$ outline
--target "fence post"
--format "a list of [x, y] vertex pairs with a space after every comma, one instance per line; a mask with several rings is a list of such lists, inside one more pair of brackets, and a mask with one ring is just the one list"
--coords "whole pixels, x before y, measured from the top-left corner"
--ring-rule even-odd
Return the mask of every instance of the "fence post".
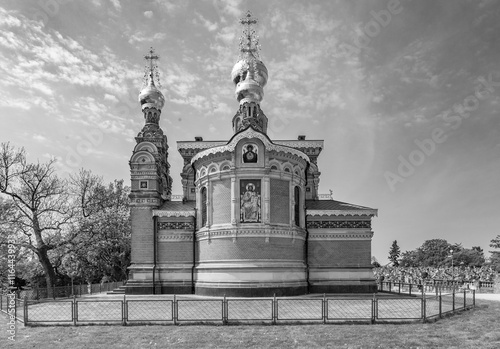
[[126, 296], [124, 293], [122, 303], [122, 325], [124, 326], [126, 325], [127, 315], [127, 307], [126, 300]]
[[274, 292], [273, 299], [273, 303], [272, 301], [273, 309], [273, 325], [277, 324], [276, 323], [277, 318], [278, 314], [277, 313], [278, 309], [276, 297], [276, 295]]
[[466, 291], [464, 288], [464, 310], [465, 310], [467, 306], [466, 299]]
[[323, 324], [326, 324], [327, 310], [327, 304], [326, 297], [326, 293], [324, 293], [323, 298], [323, 306], [322, 310], [323, 314], [322, 313], [323, 317]]
[[455, 310], [455, 291], [453, 288], [452, 293], [452, 309], [454, 313]]
[[475, 290], [473, 290], [473, 307], [475, 307]]
[[53, 294], [53, 298], [55, 301], [56, 295], [55, 290], [55, 286], [53, 283], [52, 288]]
[[72, 311], [73, 315], [73, 322], [74, 326], [76, 326], [77, 318], [77, 307], [76, 300], [76, 296], [73, 292], [73, 302], [72, 307], [73, 307]]
[[410, 281], [409, 286], [409, 294], [411, 297], [412, 293], [412, 284]]
[[372, 304], [372, 310], [371, 323], [374, 324], [376, 320], [377, 314], [376, 315], [377, 311], [376, 309], [377, 305], [377, 300], [375, 292], [373, 295]]
[[24, 325], [26, 328], [28, 321], [28, 314], [27, 301], [27, 297], [25, 294], [23, 308]]
[[224, 292], [224, 298], [222, 300], [222, 323], [223, 325], [227, 325], [227, 319], [226, 315], [227, 307], [226, 301], [227, 302], [226, 298], [226, 294]]
[[401, 294], [401, 280], [398, 284], [398, 294]]
[[174, 293], [173, 304], [173, 320], [175, 326], [177, 323], [178, 305], [176, 298], [176, 296]]
[[439, 318], [442, 318], [442, 296], [440, 292], [439, 297]]

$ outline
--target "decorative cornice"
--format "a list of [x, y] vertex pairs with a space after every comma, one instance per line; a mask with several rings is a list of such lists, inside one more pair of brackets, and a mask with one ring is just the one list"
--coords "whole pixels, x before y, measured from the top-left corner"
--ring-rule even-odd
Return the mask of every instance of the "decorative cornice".
[[194, 210], [184, 211], [170, 211], [158, 209], [152, 211], [152, 216], [163, 217], [193, 217], [195, 216], [195, 212]]
[[332, 233], [323, 232], [319, 233], [314, 232], [310, 232], [308, 238], [309, 241], [321, 241], [344, 240], [371, 240], [373, 236], [373, 232], [370, 232], [365, 230], [365, 231], [360, 232], [348, 231], [350, 232], [336, 233], [332, 232]]
[[324, 141], [322, 140], [306, 140], [302, 141], [298, 140], [275, 140], [274, 143], [276, 144], [294, 148], [323, 148], [324, 146]]
[[194, 164], [195, 162], [203, 157], [214, 154], [226, 152], [233, 152], [237, 144], [241, 139], [248, 138], [255, 138], [259, 139], [263, 142], [265, 146], [267, 151], [271, 151], [282, 152], [292, 154], [303, 159], [307, 162], [311, 162], [310, 161], [309, 157], [304, 153], [300, 151], [293, 148], [272, 143], [267, 136], [261, 133], [254, 130], [251, 127], [237, 134], [236, 134], [228, 144], [211, 148], [200, 152], [193, 156], [191, 160], [191, 164]]
[[224, 141], [191, 141], [187, 142], [183, 141], [179, 141], [178, 143], [177, 141], [177, 147], [179, 151], [185, 149], [206, 149], [224, 145], [228, 142]]
[[238, 238], [242, 237], [247, 238], [251, 237], [266, 238], [266, 242], [268, 242], [270, 238], [288, 238], [293, 240], [297, 239], [301, 240], [305, 240], [307, 234], [303, 231], [298, 229], [255, 229], [251, 229], [237, 228], [235, 229], [213, 230], [206, 230], [198, 231], [196, 234], [197, 241], [226, 238], [232, 238], [234, 242]]
[[307, 223], [307, 228], [310, 229], [367, 229], [371, 229], [371, 220], [323, 220], [319, 221], [315, 220], [308, 220]]
[[309, 208], [306, 212], [306, 215], [311, 216], [377, 216], [378, 212], [378, 210], [374, 209], [364, 209], [342, 210], [309, 210]]
[[192, 233], [188, 233], [182, 234], [183, 233], [167, 234], [161, 234], [161, 232], [158, 236], [158, 241], [161, 242], [177, 242], [175, 241], [182, 242], [186, 242], [193, 241], [193, 235]]

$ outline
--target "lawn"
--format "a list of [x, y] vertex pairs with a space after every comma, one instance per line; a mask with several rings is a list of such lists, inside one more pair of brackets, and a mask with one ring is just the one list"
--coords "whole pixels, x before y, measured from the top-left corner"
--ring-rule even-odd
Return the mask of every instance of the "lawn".
[[73, 349], [86, 348], [253, 348], [387, 348], [500, 348], [500, 302], [496, 301], [477, 300], [477, 308], [431, 323], [356, 325], [279, 325], [213, 326], [107, 326], [25, 327], [19, 325], [15, 343], [7, 340], [7, 321], [4, 315], [0, 315], [0, 348], [69, 348]]

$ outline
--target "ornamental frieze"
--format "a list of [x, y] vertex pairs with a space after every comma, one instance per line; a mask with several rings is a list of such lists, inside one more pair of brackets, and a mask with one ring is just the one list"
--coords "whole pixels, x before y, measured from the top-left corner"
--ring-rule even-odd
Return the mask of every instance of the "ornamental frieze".
[[238, 237], [262, 237], [266, 239], [266, 242], [268, 242], [269, 238], [288, 238], [293, 240], [297, 239], [301, 240], [305, 240], [306, 234], [304, 231], [298, 230], [271, 230], [249, 229], [235, 229], [233, 230], [218, 230], [212, 231], [208, 230], [195, 233], [198, 241], [222, 238], [232, 238], [234, 242]]
[[190, 211], [173, 211], [157, 210], [153, 210], [153, 216], [162, 217], [193, 217], [195, 216], [195, 212], [194, 210]]
[[193, 235], [191, 234], [159, 234], [158, 237], [158, 241], [161, 242], [170, 242], [179, 241], [186, 242], [193, 241]]
[[364, 209], [342, 210], [313, 210], [307, 209], [306, 215], [311, 216], [377, 216], [378, 210], [374, 209]]
[[355, 229], [362, 228], [371, 229], [371, 220], [364, 220], [362, 221], [307, 221], [307, 229], [335, 229], [342, 228]]
[[371, 240], [373, 236], [373, 232], [345, 232], [343, 233], [310, 233], [308, 239], [310, 241], [320, 241], [341, 240]]
[[187, 230], [194, 231], [194, 223], [192, 222], [158, 222], [158, 230]]

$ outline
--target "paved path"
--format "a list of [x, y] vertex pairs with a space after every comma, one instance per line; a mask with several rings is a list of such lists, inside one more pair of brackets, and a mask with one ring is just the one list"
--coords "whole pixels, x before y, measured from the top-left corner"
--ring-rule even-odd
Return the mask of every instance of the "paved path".
[[475, 297], [477, 301], [478, 300], [489, 300], [500, 301], [500, 294], [496, 294], [480, 293], [476, 293]]

